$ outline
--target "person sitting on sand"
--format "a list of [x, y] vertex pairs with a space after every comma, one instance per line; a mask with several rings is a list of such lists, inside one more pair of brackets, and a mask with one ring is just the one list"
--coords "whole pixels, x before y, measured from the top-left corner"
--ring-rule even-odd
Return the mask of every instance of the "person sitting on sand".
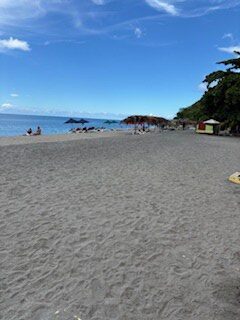
[[40, 126], [38, 126], [36, 132], [33, 134], [34, 136], [41, 135], [41, 130]]
[[29, 128], [26, 133], [27, 137], [29, 135], [32, 135], [32, 130], [33, 129]]

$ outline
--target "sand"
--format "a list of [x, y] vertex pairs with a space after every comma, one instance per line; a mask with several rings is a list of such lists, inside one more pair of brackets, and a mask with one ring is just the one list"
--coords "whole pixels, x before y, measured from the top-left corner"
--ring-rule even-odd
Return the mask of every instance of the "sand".
[[86, 133], [78, 133], [74, 134], [72, 133], [64, 134], [52, 135], [30, 136], [22, 136], [4, 137], [0, 137], [0, 146], [19, 145], [26, 144], [56, 142], [72, 141], [86, 139], [100, 138], [117, 136], [121, 135], [126, 134], [126, 131], [120, 130], [118, 131], [112, 131], [94, 132], [94, 131]]
[[0, 202], [0, 319], [9, 320], [68, 320], [73, 319], [90, 320], [156, 320], [160, 319], [177, 320], [236, 320], [240, 318], [240, 187], [227, 181], [229, 176], [240, 169], [240, 140], [235, 138], [211, 137], [184, 132], [167, 132], [137, 136], [126, 134], [114, 134], [103, 137], [86, 138], [58, 137], [41, 137], [42, 141], [15, 139], [0, 139], [0, 175], [1, 179]]

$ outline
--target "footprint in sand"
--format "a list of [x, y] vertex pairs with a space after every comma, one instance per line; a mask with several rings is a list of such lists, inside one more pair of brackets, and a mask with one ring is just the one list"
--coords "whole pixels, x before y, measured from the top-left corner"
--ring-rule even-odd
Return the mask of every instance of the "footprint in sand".
[[98, 302], [103, 300], [105, 296], [105, 289], [101, 282], [97, 279], [93, 279], [91, 282], [91, 287], [92, 297], [93, 301]]

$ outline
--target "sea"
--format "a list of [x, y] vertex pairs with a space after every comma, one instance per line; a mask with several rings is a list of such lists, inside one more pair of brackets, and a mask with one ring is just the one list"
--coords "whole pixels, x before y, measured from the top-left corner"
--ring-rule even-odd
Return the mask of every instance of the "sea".
[[[106, 121], [112, 119], [99, 119], [83, 118], [89, 122], [84, 125], [78, 124], [64, 124], [70, 117], [45, 116], [27, 115], [22, 115], [4, 114], [0, 113], [0, 136], [19, 136], [25, 134], [28, 129], [32, 128], [33, 132], [36, 130], [37, 126], [40, 126], [42, 130], [42, 134], [49, 135], [68, 133], [72, 129], [83, 126], [86, 127], [105, 128], [106, 130], [110, 130], [114, 129], [123, 130], [127, 128], [127, 126], [121, 123], [118, 119], [116, 123], [107, 124]], [[73, 118], [78, 120], [82, 118], [76, 117]]]

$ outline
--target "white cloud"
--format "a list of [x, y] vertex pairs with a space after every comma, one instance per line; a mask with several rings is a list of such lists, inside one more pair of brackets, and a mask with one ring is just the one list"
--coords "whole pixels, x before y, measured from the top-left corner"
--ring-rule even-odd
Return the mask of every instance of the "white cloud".
[[44, 9], [42, 6], [43, 1], [41, 0], [0, 0], [0, 20], [1, 25], [12, 25], [10, 26], [17, 25], [21, 20], [39, 17], [40, 15], [44, 14]]
[[157, 10], [163, 10], [168, 13], [172, 15], [178, 15], [178, 11], [176, 7], [172, 4], [163, 1], [157, 0], [145, 0], [146, 3], [152, 7]]
[[219, 47], [218, 50], [224, 52], [233, 54], [235, 51], [240, 52], [240, 45], [236, 46], [224, 47]]
[[223, 35], [223, 39], [229, 39], [233, 41], [234, 39], [234, 37], [232, 33], [226, 33]]
[[10, 37], [11, 38], [7, 39], [0, 40], [0, 52], [2, 52], [8, 50], [17, 50], [26, 51], [30, 51], [30, 47], [28, 43], [25, 41], [24, 41]]
[[134, 33], [137, 38], [141, 38], [143, 33], [141, 29], [137, 27], [136, 29], [135, 27]]
[[[48, 35], [51, 39], [56, 39], [60, 36], [67, 35], [71, 33], [72, 37], [77, 37], [80, 33], [86, 35], [100, 35], [110, 33], [114, 30], [121, 30], [133, 20], [138, 23], [141, 21], [156, 21], [161, 19], [162, 15], [153, 14], [149, 16], [142, 15], [143, 11], [141, 11], [139, 4], [141, 2], [146, 4], [157, 11], [166, 13], [172, 16], [180, 16], [183, 18], [196, 17], [210, 14], [218, 10], [225, 10], [240, 6], [240, 0], [130, 0], [126, 1], [118, 0], [0, 0], [0, 33], [9, 35], [16, 31], [18, 35], [21, 34], [29, 34], [31, 31], [31, 36], [35, 34]], [[112, 3], [110, 10], [105, 10], [105, 5]], [[124, 6], [120, 5], [122, 1], [126, 4]]]
[[104, 5], [105, 3], [105, 1], [103, 0], [92, 0], [93, 3], [97, 5]]
[[3, 110], [8, 110], [13, 108], [13, 105], [10, 103], [4, 103], [0, 106], [0, 110], [5, 111]]
[[64, 43], [75, 44], [80, 45], [85, 44], [85, 41], [79, 41], [72, 39], [57, 39], [59, 40], [46, 41], [42, 44], [45, 46], [48, 46], [54, 44], [59, 44]]
[[35, 31], [43, 33], [42, 29], [47, 32], [48, 28], [45, 21], [41, 24], [35, 24], [34, 22], [44, 18], [50, 13], [66, 15], [73, 19], [75, 14], [74, 5], [71, 4], [75, 2], [75, 0], [0, 0], [0, 28], [5, 34], [8, 33], [9, 29], [17, 28], [18, 32], [23, 28], [31, 29], [31, 32]]
[[203, 82], [199, 84], [198, 87], [199, 91], [203, 92], [207, 91], [207, 84]]
[[17, 97], [20, 96], [16, 93], [11, 93], [10, 96], [13, 97]]

